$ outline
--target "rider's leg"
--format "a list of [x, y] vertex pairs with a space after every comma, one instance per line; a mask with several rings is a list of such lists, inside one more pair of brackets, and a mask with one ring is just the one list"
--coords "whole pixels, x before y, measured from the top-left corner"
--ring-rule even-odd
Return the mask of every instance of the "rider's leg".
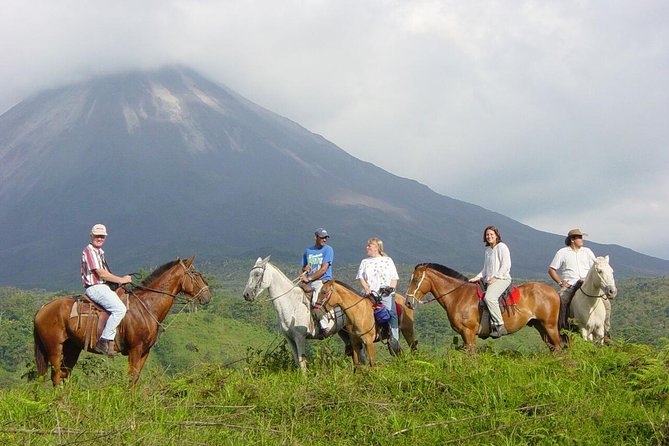
[[495, 334], [499, 336], [506, 334], [506, 329], [504, 326], [504, 322], [499, 304], [499, 298], [501, 295], [511, 283], [511, 279], [497, 279], [493, 283], [488, 285], [484, 298], [484, 300], [489, 310], [494, 327], [492, 336], [496, 338]]
[[394, 292], [389, 295], [382, 297], [382, 304], [389, 310], [390, 314], [390, 320], [389, 322], [392, 336], [395, 340], [399, 340], [399, 320], [395, 304], [395, 294]]
[[126, 314], [127, 309], [115, 292], [110, 289], [107, 285], [102, 284], [92, 286], [86, 289], [86, 293], [90, 299], [104, 308], [110, 315], [100, 338], [109, 341], [114, 341], [116, 334], [116, 329]]
[[319, 294], [321, 289], [323, 285], [323, 281], [321, 280], [316, 280], [309, 283], [312, 287], [313, 288], [313, 292], [311, 302], [312, 309], [314, 307], [318, 299]]

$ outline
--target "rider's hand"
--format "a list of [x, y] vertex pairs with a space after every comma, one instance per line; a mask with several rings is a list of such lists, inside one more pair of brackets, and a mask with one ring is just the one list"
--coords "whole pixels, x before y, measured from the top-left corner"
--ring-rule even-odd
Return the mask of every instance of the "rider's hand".
[[124, 284], [126, 283], [130, 283], [132, 282], [132, 278], [131, 275], [126, 275], [122, 277], [121, 276], [122, 282], [120, 283]]

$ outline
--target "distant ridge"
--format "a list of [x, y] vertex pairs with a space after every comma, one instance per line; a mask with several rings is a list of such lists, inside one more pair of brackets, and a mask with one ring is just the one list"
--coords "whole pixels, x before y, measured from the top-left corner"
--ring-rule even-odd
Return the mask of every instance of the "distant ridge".
[[[0, 117], [0, 285], [53, 289], [78, 286], [79, 256], [92, 223], [104, 222], [111, 232], [106, 246], [112, 266], [121, 273], [187, 255], [213, 261], [256, 253], [298, 261], [315, 227], [327, 226], [336, 255], [335, 264], [357, 263], [364, 255], [365, 240], [372, 236], [380, 236], [397, 263], [437, 262], [464, 272], [478, 272], [482, 263], [482, 229], [491, 223], [499, 227], [512, 253], [512, 274], [517, 277], [543, 277], [554, 252], [563, 245], [564, 236], [540, 232], [500, 214], [436, 193], [414, 180], [399, 177], [355, 157], [298, 124], [250, 102], [228, 88], [212, 82], [187, 67], [171, 66], [156, 70], [119, 73], [44, 92], [25, 100]], [[609, 254], [618, 277], [669, 275], [669, 263], [619, 246], [588, 243], [597, 254]]]

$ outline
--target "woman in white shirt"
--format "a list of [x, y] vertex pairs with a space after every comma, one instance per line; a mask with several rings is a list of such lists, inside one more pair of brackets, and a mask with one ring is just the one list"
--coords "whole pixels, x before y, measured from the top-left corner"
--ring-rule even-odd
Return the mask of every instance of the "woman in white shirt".
[[362, 260], [355, 278], [359, 280], [365, 295], [369, 295], [373, 291], [377, 291], [382, 287], [391, 287], [394, 291], [387, 296], [382, 297], [382, 304], [389, 310], [391, 317], [390, 321], [391, 335], [396, 341], [399, 340], [399, 326], [397, 313], [394, 300], [395, 294], [394, 290], [397, 285], [399, 277], [394, 263], [392, 259], [384, 253], [382, 240], [375, 238], [370, 238], [367, 243], [366, 249], [368, 257]]
[[483, 240], [486, 246], [483, 269], [479, 274], [470, 280], [470, 282], [477, 282], [482, 278], [486, 286], [486, 290], [484, 300], [492, 318], [491, 337], [496, 338], [509, 334], [505, 327], [499, 303], [499, 297], [509, 286], [512, 280], [510, 275], [511, 261], [510, 252], [506, 244], [502, 242], [500, 234], [498, 230], [495, 226], [488, 226], [484, 231], [484, 235]]

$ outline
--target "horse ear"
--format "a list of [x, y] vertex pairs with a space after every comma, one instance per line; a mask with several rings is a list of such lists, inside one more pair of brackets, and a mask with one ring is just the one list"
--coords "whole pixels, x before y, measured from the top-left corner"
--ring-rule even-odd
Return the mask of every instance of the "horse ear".
[[258, 257], [256, 261], [254, 266], [260, 266], [262, 263], [262, 258], [260, 257]]
[[262, 263], [265, 264], [269, 262], [271, 255], [268, 255], [264, 260], [263, 258]]
[[607, 263], [609, 263], [609, 255], [607, 255], [604, 257]]
[[191, 256], [191, 257], [184, 261], [184, 262], [186, 265], [186, 266], [190, 267], [194, 261], [195, 257], [196, 256]]

